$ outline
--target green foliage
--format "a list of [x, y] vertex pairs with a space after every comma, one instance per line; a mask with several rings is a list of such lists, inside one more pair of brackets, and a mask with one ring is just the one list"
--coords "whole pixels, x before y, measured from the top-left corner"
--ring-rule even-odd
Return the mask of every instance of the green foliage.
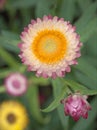
[[62, 0], [59, 13], [57, 14], [61, 17], [64, 17], [64, 19], [72, 21], [74, 17], [76, 9], [75, 8], [76, 5], [75, 4], [76, 0]]
[[[97, 0], [93, 1], [94, 0], [15, 0], [17, 1], [12, 0], [8, 0], [2, 10], [0, 10], [0, 103], [4, 101], [9, 99], [13, 100], [15, 99], [20, 101], [25, 104], [28, 110], [29, 115], [30, 123], [27, 130], [37, 129], [38, 130], [93, 130], [97, 129], [96, 123], [97, 119], [97, 96], [95, 96], [97, 93]], [[54, 80], [48, 79], [38, 78], [31, 72], [27, 72], [26, 68], [20, 61], [18, 55], [20, 51], [17, 44], [21, 42], [19, 36], [25, 25], [26, 27], [30, 22], [30, 20], [39, 17], [43, 18], [43, 15], [49, 15], [47, 14], [56, 15], [62, 17], [66, 20], [71, 22], [72, 24], [76, 26], [76, 29], [81, 38], [81, 42], [84, 42], [81, 50], [82, 54], [78, 61], [78, 65], [72, 67], [72, 71], [65, 76], [67, 77], [62, 78], [58, 78]], [[81, 119], [77, 122], [74, 122], [71, 118], [64, 115], [64, 107], [60, 102], [62, 99], [67, 97], [67, 95], [75, 92], [79, 92], [85, 95], [89, 95], [90, 96], [89, 100], [92, 107], [92, 109], [89, 113], [89, 116], [87, 120]], [[5, 92], [4, 85], [4, 80], [7, 75], [13, 72], [18, 72], [16, 71], [23, 73], [28, 78], [29, 86], [27, 93], [23, 96], [18, 98], [8, 96]], [[39, 95], [41, 91], [45, 97], [45, 101], [40, 106], [40, 100]]]
[[0, 38], [0, 46], [1, 46], [6, 49], [10, 51], [18, 54], [19, 52], [19, 48], [18, 50], [17, 44], [20, 42], [19, 39], [18, 35], [9, 31], [4, 31], [4, 29], [1, 33]]
[[40, 1], [38, 0], [18, 0], [10, 2], [9, 6], [13, 7], [12, 8], [18, 9], [21, 8], [19, 9], [24, 8], [28, 8], [34, 5], [35, 3], [36, 5], [36, 2]]
[[27, 93], [28, 102], [30, 107], [30, 110], [32, 115], [38, 122], [44, 124], [42, 123], [47, 123], [49, 121], [49, 117], [43, 118], [43, 117], [40, 111], [39, 106], [38, 93], [38, 87], [33, 85], [34, 86], [30, 86]]
[[[93, 3], [90, 3], [89, 6], [87, 6], [88, 4], [86, 3], [87, 8], [85, 8], [85, 10], [80, 18], [76, 21], [75, 26], [76, 24], [77, 29], [81, 31], [82, 30], [86, 27], [86, 24], [87, 26], [89, 22], [93, 20], [92, 19], [95, 17], [96, 18], [95, 16], [97, 7], [97, 1]], [[85, 5], [85, 2], [83, 2], [83, 5]], [[83, 1], [78, 0], [81, 2]], [[87, 1], [88, 1], [89, 0], [87, 0]], [[80, 6], [81, 6], [81, 5], [80, 4]]]
[[[65, 89], [65, 90], [63, 90], [64, 84], [63, 82], [62, 84], [62, 80], [58, 79], [57, 79], [53, 81], [52, 81], [54, 96], [54, 98], [57, 99], [57, 97], [61, 92], [62, 90], [64, 93], [65, 97], [66, 96], [66, 92], [69, 90], [66, 90], [66, 88], [67, 89], [65, 85]], [[60, 119], [62, 124], [63, 128], [65, 128], [65, 130], [69, 129], [68, 128], [68, 117], [65, 116], [64, 118], [64, 114], [63, 107], [61, 104], [57, 109], [59, 116]], [[62, 98], [61, 97], [61, 99], [62, 99]]]
[[[51, 7], [52, 6], [52, 2], [54, 2], [50, 0], [50, 2], [46, 0], [40, 0], [42, 1], [39, 0], [39, 1], [36, 6], [36, 10], [35, 10], [37, 18], [38, 17], [43, 17], [43, 15], [47, 15], [51, 14], [50, 6]], [[43, 7], [44, 4], [44, 9]]]

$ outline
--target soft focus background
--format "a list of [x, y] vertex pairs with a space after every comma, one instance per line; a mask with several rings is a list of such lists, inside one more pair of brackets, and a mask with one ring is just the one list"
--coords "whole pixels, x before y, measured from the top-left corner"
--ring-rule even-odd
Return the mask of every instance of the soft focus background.
[[[4, 86], [4, 80], [7, 75], [12, 72], [19, 72], [24, 74], [28, 78], [29, 82], [29, 89], [25, 95], [19, 97], [15, 97], [11, 96], [6, 93], [0, 93], [0, 102], [10, 99], [17, 100], [22, 103], [27, 109], [30, 121], [29, 125], [27, 130], [97, 130], [97, 96], [92, 96], [89, 100], [92, 106], [92, 110], [89, 114], [89, 118], [87, 120], [81, 119], [77, 122], [75, 122], [70, 118], [64, 116], [63, 105], [60, 104], [60, 106], [52, 112], [46, 113], [40, 111], [47, 106], [54, 100], [52, 87], [51, 83], [51, 79], [38, 78], [31, 72], [27, 72], [26, 68], [21, 62], [18, 56], [19, 52], [19, 48], [17, 46], [20, 41], [19, 37], [21, 32], [22, 32], [24, 27], [28, 25], [32, 19], [39, 17], [43, 18], [42, 17], [49, 14], [53, 15], [57, 15], [58, 17], [62, 17], [66, 20], [71, 22], [74, 25], [76, 25], [76, 29], [81, 38], [82, 43], [83, 41], [83, 46], [81, 51], [83, 55], [79, 59], [79, 65], [72, 67], [71, 73], [67, 74], [65, 78], [68, 78], [77, 81], [82, 84], [88, 88], [93, 89], [97, 89], [97, 0], [0, 0], [0, 87]], [[56, 86], [60, 87], [63, 84], [57, 84]], [[63, 126], [68, 126], [67, 129]]]

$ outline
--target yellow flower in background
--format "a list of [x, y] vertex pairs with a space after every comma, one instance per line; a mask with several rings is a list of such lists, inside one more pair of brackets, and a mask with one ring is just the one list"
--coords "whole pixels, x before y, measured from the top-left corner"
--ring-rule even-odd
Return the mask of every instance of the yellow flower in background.
[[3, 103], [2, 103], [0, 107], [0, 130], [24, 130], [24, 128], [26, 128], [28, 124], [28, 117], [25, 107], [21, 104], [15, 101], [7, 101]]

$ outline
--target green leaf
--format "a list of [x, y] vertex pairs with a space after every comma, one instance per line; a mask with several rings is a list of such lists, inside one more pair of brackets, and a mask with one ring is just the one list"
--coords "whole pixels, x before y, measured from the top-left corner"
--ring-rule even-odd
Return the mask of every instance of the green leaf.
[[4, 30], [2, 30], [1, 33], [1, 35], [7, 38], [15, 39], [19, 40], [19, 38], [18, 34], [15, 33], [10, 31]]
[[[85, 49], [85, 54], [88, 54], [86, 56], [88, 55], [91, 59], [93, 58], [93, 60], [92, 61], [96, 63], [96, 66], [97, 66], [97, 61], [96, 58], [97, 58], [97, 29], [96, 32], [93, 33], [92, 37], [89, 38], [86, 44], [85, 44], [84, 49]], [[95, 59], [94, 59], [95, 58]], [[94, 61], [93, 60], [94, 60]], [[91, 62], [90, 63], [91, 63]]]
[[91, 3], [92, 5], [92, 1], [90, 0], [79, 0], [76, 2], [78, 2], [80, 7], [83, 12], [90, 6]]
[[5, 69], [5, 68], [1, 70], [0, 71], [0, 78], [5, 78], [8, 74], [12, 72], [13, 71], [9, 69]]
[[[83, 17], [79, 17], [81, 18], [75, 23], [75, 25], [77, 28], [78, 32], [83, 31], [81, 30], [85, 30], [84, 29], [87, 25], [92, 19], [95, 15], [97, 7], [97, 1], [93, 2], [95, 3], [90, 4], [90, 5], [85, 11], [82, 16]], [[90, 28], [89, 27], [89, 29], [90, 29]], [[84, 32], [84, 34], [85, 34], [85, 33]]]
[[42, 16], [47, 15], [51, 14], [51, 9], [50, 8], [52, 4], [53, 1], [43, 0], [39, 0], [39, 2], [37, 3], [35, 12], [37, 17], [44, 17]]
[[[54, 95], [55, 99], [56, 99], [59, 94], [61, 94], [61, 92], [63, 89], [63, 88], [67, 88], [66, 84], [65, 86], [63, 80], [65, 79], [60, 78], [62, 79], [56, 78], [58, 79], [52, 80], [53, 90]], [[68, 130], [68, 119], [70, 118], [64, 115], [64, 110], [63, 105], [61, 105], [57, 108], [59, 116], [59, 117], [63, 127], [64, 127], [65, 130]], [[64, 91], [64, 92], [65, 97], [68, 90], [66, 89], [66, 91]]]
[[14, 67], [9, 69], [10, 68], [5, 69], [5, 68], [1, 70], [0, 71], [0, 78], [4, 79], [2, 78], [4, 78], [11, 73], [14, 72], [19, 71], [17, 72], [24, 73], [25, 72], [25, 68], [27, 68], [23, 65], [17, 64], [19, 65], [17, 71], [15, 67], [14, 69]]
[[86, 130], [96, 130], [96, 121], [92, 121], [94, 122], [91, 122], [91, 124], [89, 124]]
[[83, 30], [79, 30], [79, 32], [77, 33], [79, 33], [81, 37], [81, 41], [84, 42], [86, 42], [94, 33], [95, 32], [97, 31], [97, 27], [96, 29], [97, 23], [97, 18], [96, 17], [94, 18], [93, 19], [88, 22], [90, 23], [86, 23], [88, 24], [84, 27], [83, 26]]
[[97, 90], [92, 90], [88, 89], [84, 86], [74, 81], [65, 79], [64, 82], [66, 84], [70, 87], [72, 87], [70, 88], [76, 92], [79, 92], [83, 94], [84, 95], [96, 95], [97, 94]]
[[[96, 46], [97, 46], [95, 43], [93, 47], [93, 48], [93, 50], [95, 54], [92, 54], [92, 56], [90, 52], [90, 55], [89, 55], [84, 56], [84, 58], [85, 60], [96, 68], [97, 66], [96, 54], [97, 56], [96, 52], [97, 54], [96, 49], [94, 49], [95, 48], [97, 48]], [[89, 49], [89, 47], [87, 48]], [[92, 47], [91, 46], [91, 48], [92, 48]], [[91, 50], [89, 50], [89, 51], [90, 51]], [[89, 52], [88, 51], [88, 53], [89, 53]]]
[[0, 93], [2, 93], [6, 92], [6, 91], [4, 86], [0, 86]]
[[0, 19], [0, 32], [2, 29], [6, 29], [7, 27], [6, 22], [2, 16], [1, 14]]
[[[28, 25], [32, 18], [33, 20], [33, 17], [32, 17], [34, 14], [34, 9], [32, 7], [32, 12], [30, 8], [22, 8], [24, 9], [20, 10], [22, 12], [20, 12], [22, 16], [22, 27], [20, 28], [23, 28]], [[26, 16], [26, 17], [25, 18], [25, 16]]]
[[78, 62], [79, 64], [74, 67], [79, 70], [84, 74], [87, 76], [97, 84], [97, 69], [86, 61], [84, 58], [80, 58]]
[[60, 9], [58, 15], [61, 17], [63, 17], [67, 20], [72, 21], [75, 13], [75, 0], [62, 0]]
[[92, 124], [96, 118], [97, 114], [97, 95], [92, 101], [91, 103], [92, 109], [89, 113], [89, 116], [87, 120], [81, 119], [76, 123], [72, 130], [86, 130], [90, 124]]
[[3, 60], [11, 67], [17, 69], [18, 67], [18, 63], [17, 62], [10, 53], [9, 53], [1, 47], [0, 48], [0, 55]]
[[49, 121], [49, 117], [44, 117], [46, 118], [43, 117], [41, 112], [40, 111], [39, 98], [38, 91], [38, 87], [34, 85], [32, 86], [30, 86], [28, 90], [27, 95], [26, 94], [29, 103], [30, 109], [32, 115], [36, 120], [37, 121], [42, 124], [47, 123]]
[[19, 42], [19, 38], [18, 35], [13, 33], [9, 31], [2, 31], [0, 37], [0, 46], [1, 46], [6, 49], [13, 52], [18, 53], [19, 53], [19, 49], [18, 46], [17, 46], [20, 41]]
[[12, 2], [11, 2], [9, 6], [10, 6], [17, 9], [20, 8], [26, 8], [30, 7], [35, 4], [37, 4], [35, 3], [39, 1], [37, 0], [17, 0]]
[[87, 87], [91, 89], [96, 89], [97, 87], [97, 83], [96, 83], [89, 77], [77, 70], [76, 69], [74, 73], [76, 77], [76, 78], [79, 82], [83, 84]]

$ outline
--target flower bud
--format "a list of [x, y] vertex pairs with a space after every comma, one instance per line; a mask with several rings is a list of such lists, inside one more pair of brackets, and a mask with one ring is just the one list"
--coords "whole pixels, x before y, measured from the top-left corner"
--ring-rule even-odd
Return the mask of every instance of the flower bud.
[[90, 105], [87, 101], [87, 96], [85, 95], [81, 95], [80, 93], [76, 93], [72, 95], [70, 95], [65, 99], [61, 100], [61, 103], [64, 104], [64, 109], [65, 115], [69, 115], [76, 121], [78, 121], [81, 116], [86, 119], [88, 116], [88, 111], [91, 110], [91, 106]]

